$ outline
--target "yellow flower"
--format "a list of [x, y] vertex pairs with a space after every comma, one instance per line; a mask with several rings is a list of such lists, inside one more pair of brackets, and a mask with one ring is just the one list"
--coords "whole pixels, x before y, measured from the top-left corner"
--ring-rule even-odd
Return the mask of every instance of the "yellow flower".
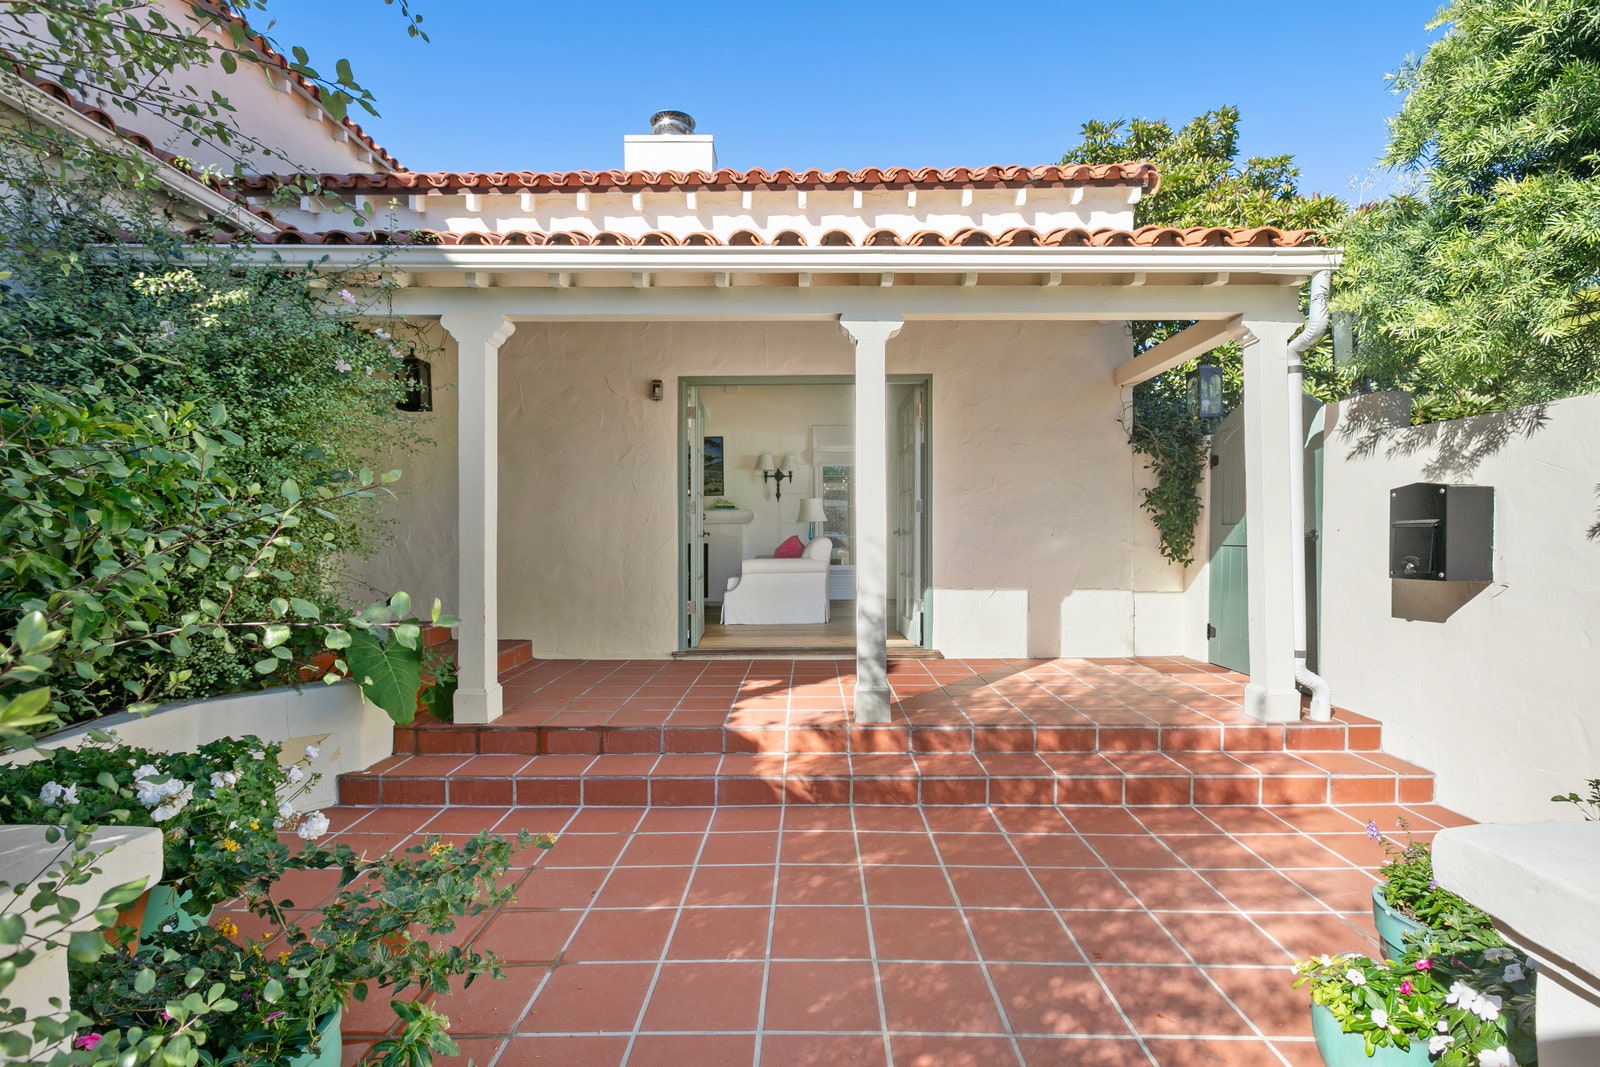
[[249, 825], [251, 830], [260, 830], [260, 825], [258, 821], [252, 820]]
[[287, 962], [291, 954], [287, 949], [279, 952], [277, 959], [280, 964], [283, 964]]
[[239, 929], [235, 923], [231, 920], [224, 918], [216, 924], [217, 931], [225, 937], [231, 938], [237, 936]]
[[233, 852], [237, 852], [240, 847], [239, 843], [230, 837], [226, 837], [221, 841], [220, 846], [224, 851]]
[[429, 854], [434, 857], [437, 857], [454, 850], [452, 845], [441, 841], [438, 841], [429, 846]]

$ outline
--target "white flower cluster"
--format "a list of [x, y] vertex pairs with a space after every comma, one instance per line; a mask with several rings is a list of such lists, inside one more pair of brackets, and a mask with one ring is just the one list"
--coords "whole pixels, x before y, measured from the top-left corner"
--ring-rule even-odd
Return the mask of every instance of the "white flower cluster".
[[59, 804], [74, 805], [78, 802], [76, 784], [63, 787], [60, 783], [52, 780], [46, 783], [41, 789], [39, 798], [41, 802], [49, 806], [56, 806]]
[[1446, 1002], [1457, 1006], [1477, 1016], [1485, 1022], [1492, 1022], [1501, 1014], [1503, 999], [1497, 995], [1479, 993], [1463, 983], [1457, 981], [1452, 986], [1446, 998]]
[[235, 786], [240, 778], [235, 771], [220, 771], [211, 773], [210, 784], [214, 791]]
[[315, 811], [307, 814], [301, 822], [297, 830], [298, 837], [308, 841], [314, 841], [326, 833], [331, 825], [327, 816], [322, 811]]
[[171, 818], [186, 807], [193, 798], [193, 787], [177, 779], [166, 775], [153, 765], [145, 764], [134, 771], [134, 784], [139, 801], [149, 810], [153, 821], [163, 822]]

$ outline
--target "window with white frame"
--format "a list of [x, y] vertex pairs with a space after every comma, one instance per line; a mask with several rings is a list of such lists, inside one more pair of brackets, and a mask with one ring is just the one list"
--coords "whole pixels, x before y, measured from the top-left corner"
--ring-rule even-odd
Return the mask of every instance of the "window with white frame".
[[814, 474], [814, 495], [821, 498], [826, 519], [823, 530], [833, 543], [833, 562], [845, 563], [850, 562], [853, 540], [854, 502], [854, 463], [853, 426], [812, 426], [812, 463]]

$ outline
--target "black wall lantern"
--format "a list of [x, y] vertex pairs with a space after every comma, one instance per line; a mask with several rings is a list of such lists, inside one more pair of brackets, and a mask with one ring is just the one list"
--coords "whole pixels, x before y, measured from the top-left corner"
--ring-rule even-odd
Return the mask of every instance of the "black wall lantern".
[[1220, 419], [1224, 414], [1223, 391], [1223, 373], [1220, 368], [1206, 364], [1200, 364], [1186, 375], [1189, 411], [1201, 419]]
[[402, 362], [401, 380], [405, 388], [405, 395], [396, 405], [397, 409], [410, 412], [432, 412], [431, 365], [422, 359], [413, 355], [405, 358]]

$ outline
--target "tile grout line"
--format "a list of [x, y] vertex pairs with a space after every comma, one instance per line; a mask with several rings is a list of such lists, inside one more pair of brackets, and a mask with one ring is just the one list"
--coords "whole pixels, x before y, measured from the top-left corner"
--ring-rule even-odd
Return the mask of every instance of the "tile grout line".
[[[876, 1000], [886, 1067], [895, 1067], [892, 1043], [888, 1023], [881, 968], [866, 877], [866, 863], [859, 846], [860, 830], [855, 804], [851, 803], [849, 807], [852, 838], [856, 843], [856, 869], [861, 892], [862, 908], [873, 977], [873, 989]], [[929, 834], [930, 847], [933, 842]]]

